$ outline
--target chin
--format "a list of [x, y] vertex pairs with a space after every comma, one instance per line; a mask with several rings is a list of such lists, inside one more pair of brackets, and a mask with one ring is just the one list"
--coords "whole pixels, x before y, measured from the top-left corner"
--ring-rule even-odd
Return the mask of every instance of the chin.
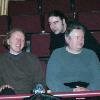
[[78, 48], [77, 51], [81, 51], [82, 48]]
[[82, 49], [83, 47], [83, 45], [81, 45], [77, 46], [78, 49]]
[[23, 50], [16, 50], [17, 53], [19, 53]]

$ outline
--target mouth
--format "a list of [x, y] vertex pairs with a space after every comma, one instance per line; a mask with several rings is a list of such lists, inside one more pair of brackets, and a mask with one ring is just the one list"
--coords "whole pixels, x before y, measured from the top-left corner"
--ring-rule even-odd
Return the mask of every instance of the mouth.
[[57, 30], [53, 28], [52, 31], [55, 32]]
[[17, 44], [16, 47], [21, 47], [21, 45]]

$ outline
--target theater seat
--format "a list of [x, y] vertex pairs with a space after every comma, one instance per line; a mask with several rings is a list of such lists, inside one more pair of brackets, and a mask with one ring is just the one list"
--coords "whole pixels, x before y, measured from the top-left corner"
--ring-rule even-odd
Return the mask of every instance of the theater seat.
[[11, 22], [12, 28], [19, 28], [23, 29], [26, 33], [40, 33], [41, 31], [41, 27], [40, 16], [38, 15], [23, 15], [21, 16], [11, 16], [12, 21]]
[[53, 10], [59, 10], [65, 13], [69, 13], [70, 11], [70, 4], [69, 0], [43, 0], [43, 11], [45, 14], [49, 14], [47, 13]]
[[0, 16], [0, 35], [3, 35], [7, 33], [8, 29], [8, 16], [7, 15], [4, 15]]
[[33, 34], [31, 37], [31, 50], [32, 54], [34, 54], [38, 56], [39, 57], [44, 57], [44, 58], [49, 56], [50, 52], [49, 48], [50, 44], [50, 35], [48, 34]]
[[100, 31], [93, 31], [95, 32], [91, 32], [94, 37], [98, 42], [100, 45]]
[[89, 12], [83, 12], [85, 13], [81, 12], [78, 14], [79, 20], [79, 21], [85, 25], [89, 30], [100, 30], [100, 12], [91, 12], [93, 13]]
[[3, 46], [3, 42], [5, 38], [5, 36], [1, 35], [0, 38], [0, 53], [4, 53], [8, 50]]
[[20, 1], [15, 0], [17, 1], [9, 1], [8, 6], [8, 15], [12, 16], [17, 15], [37, 15], [38, 13], [38, 9], [36, 0], [30, 0], [24, 1], [26, 0], [22, 1], [18, 0]]
[[40, 60], [40, 62], [42, 66], [44, 78], [45, 78], [46, 72], [46, 68], [47, 64], [50, 54], [49, 45], [50, 47], [50, 35], [48, 34], [33, 34], [31, 37], [31, 50], [32, 54], [36, 55]]
[[100, 10], [100, 0], [75, 0], [76, 8], [76, 12], [96, 12]]

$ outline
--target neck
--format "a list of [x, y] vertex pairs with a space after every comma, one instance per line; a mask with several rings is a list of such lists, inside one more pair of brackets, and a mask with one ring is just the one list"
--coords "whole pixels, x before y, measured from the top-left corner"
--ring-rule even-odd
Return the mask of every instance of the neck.
[[70, 53], [74, 54], [78, 54], [82, 52], [82, 49], [76, 51], [71, 49], [67, 46], [66, 48], [66, 52], [67, 51]]
[[16, 55], [20, 54], [22, 51], [18, 52], [14, 52], [10, 51], [11, 54]]

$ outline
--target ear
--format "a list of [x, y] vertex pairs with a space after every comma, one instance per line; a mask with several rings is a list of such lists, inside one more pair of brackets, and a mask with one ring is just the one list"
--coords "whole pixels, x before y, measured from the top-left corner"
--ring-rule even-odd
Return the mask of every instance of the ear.
[[63, 20], [63, 24], [66, 25], [67, 25], [67, 24], [64, 18]]
[[10, 43], [9, 39], [7, 39], [7, 43], [9, 46]]
[[63, 23], [65, 30], [67, 28], [67, 24], [65, 20], [66, 19], [63, 19]]
[[63, 22], [65, 22], [65, 19], [63, 17]]

